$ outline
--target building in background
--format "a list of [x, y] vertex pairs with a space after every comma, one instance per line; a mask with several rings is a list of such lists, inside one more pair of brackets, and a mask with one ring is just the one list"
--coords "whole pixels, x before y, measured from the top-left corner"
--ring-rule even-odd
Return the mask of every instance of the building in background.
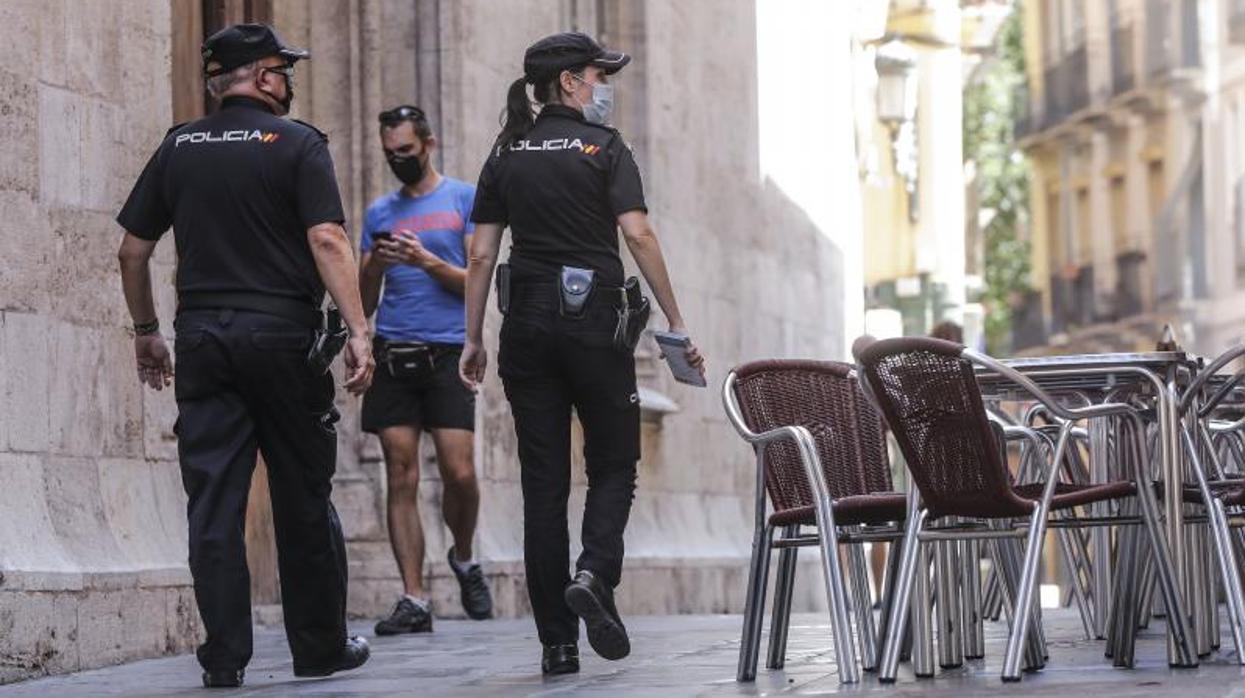
[[1027, 0], [1023, 2], [1028, 109], [1016, 125], [1016, 135], [1031, 164], [1032, 265], [1035, 290], [1020, 317], [1039, 319], [1016, 326], [1016, 344], [1038, 352], [1153, 348], [1163, 324], [1171, 322], [1184, 347], [1215, 354], [1245, 333], [1245, 3], [1240, 0]]
[[856, 95], [857, 127], [866, 235], [864, 261], [867, 330], [877, 336], [922, 335], [940, 320], [949, 319], [965, 325], [967, 341], [976, 343], [982, 332], [982, 308], [976, 301], [983, 277], [981, 243], [975, 222], [966, 215], [966, 194], [972, 179], [966, 175], [962, 140], [963, 87], [1010, 7], [1008, 2], [985, 0], [896, 0], [880, 3], [884, 19], [875, 35], [862, 37], [857, 47], [857, 80], [866, 87]]
[[[617, 78], [617, 122], [635, 150], [686, 318], [709, 359], [711, 386], [742, 360], [786, 356], [837, 358], [860, 329], [860, 195], [850, 110], [856, 3], [665, 0], [176, 0], [80, 3], [69, 0], [9, 0], [0, 4], [0, 211], [0, 477], [0, 682], [186, 650], [195, 644], [198, 623], [186, 565], [184, 498], [177, 467], [173, 395], [142, 390], [133, 375], [131, 341], [114, 259], [120, 232], [112, 219], [145, 161], [169, 126], [204, 112], [198, 44], [219, 26], [243, 20], [272, 21], [289, 43], [310, 48], [313, 58], [297, 68], [295, 113], [328, 133], [352, 232], [369, 200], [394, 186], [377, 144], [375, 115], [383, 108], [412, 101], [426, 108], [441, 139], [439, 170], [472, 182], [489, 151], [508, 84], [520, 74], [523, 49], [541, 35], [578, 27], [634, 54], [636, 60]], [[625, 613], [738, 611], [742, 605], [751, 536], [754, 458], [726, 423], [716, 392], [674, 384], [649, 347], [638, 361], [644, 396], [643, 456], [619, 603]], [[383, 520], [384, 484], [376, 441], [358, 431], [358, 403], [342, 395], [339, 460], [334, 496], [349, 540], [351, 614], [377, 615], [400, 587]], [[512, 616], [528, 611], [522, 575], [519, 474], [511, 422], [499, 383], [492, 375], [480, 395], [476, 451], [483, 498], [477, 550], [491, 576], [498, 612]], [[279, 599], [260, 467], [248, 515], [249, 555], [261, 621]], [[434, 605], [449, 613], [455, 584], [444, 562], [436, 468], [428, 466], [422, 483]], [[170, 236], [158, 249], [155, 267], [161, 323], [172, 328], [174, 255]], [[797, 606], [815, 606], [820, 585], [797, 585]], [[584, 482], [578, 465], [571, 511], [580, 510]], [[495, 348], [498, 317], [488, 318], [485, 342]]]

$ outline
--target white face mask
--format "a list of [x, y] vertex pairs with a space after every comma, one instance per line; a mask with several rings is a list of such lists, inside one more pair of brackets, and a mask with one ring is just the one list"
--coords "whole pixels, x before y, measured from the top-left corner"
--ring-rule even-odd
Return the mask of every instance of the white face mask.
[[[586, 122], [604, 125], [608, 123], [613, 107], [613, 86], [608, 84], [592, 84], [592, 102], [585, 105], [581, 103], [581, 109]], [[581, 76], [574, 76], [578, 81], [588, 84]]]

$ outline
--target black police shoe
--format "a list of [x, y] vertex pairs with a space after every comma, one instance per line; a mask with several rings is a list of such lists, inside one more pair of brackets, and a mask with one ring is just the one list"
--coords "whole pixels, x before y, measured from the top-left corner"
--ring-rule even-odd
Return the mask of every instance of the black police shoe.
[[294, 665], [294, 675], [301, 678], [312, 677], [326, 677], [337, 672], [354, 669], [364, 664], [370, 656], [370, 649], [367, 642], [363, 637], [349, 637], [340, 652], [335, 658], [324, 664], [311, 666]]
[[580, 669], [578, 648], [576, 644], [567, 644], [563, 645], [543, 645], [541, 668], [544, 675], [556, 675], [578, 673]]
[[460, 597], [465, 611], [469, 618], [476, 620], [485, 620], [493, 617], [493, 602], [480, 565], [476, 563], [464, 568], [459, 565], [456, 559], [453, 547], [447, 553], [449, 565], [456, 577], [460, 587]]
[[610, 660], [622, 659], [630, 653], [630, 645], [628, 635], [614, 604], [612, 589], [590, 571], [580, 570], [564, 593], [565, 600], [570, 609], [585, 622], [588, 640], [593, 649], [603, 658]]
[[243, 669], [231, 670], [226, 670], [218, 669], [216, 670], [205, 670], [202, 675], [203, 684], [205, 688], [237, 688], [243, 685], [245, 673]]
[[393, 635], [407, 633], [416, 633], [433, 632], [433, 621], [430, 609], [415, 603], [409, 597], [403, 596], [396, 604], [390, 616], [380, 621], [375, 625], [374, 630], [378, 636]]

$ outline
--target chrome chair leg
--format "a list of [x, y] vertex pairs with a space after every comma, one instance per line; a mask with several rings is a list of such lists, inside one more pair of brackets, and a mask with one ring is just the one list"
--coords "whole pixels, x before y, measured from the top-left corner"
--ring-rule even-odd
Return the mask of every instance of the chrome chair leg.
[[[1170, 553], [1161, 526], [1159, 509], [1147, 474], [1142, 470], [1133, 475], [1139, 478], [1138, 501], [1159, 586], [1162, 592], [1174, 654], [1169, 661], [1173, 666], [1194, 667], [1198, 664], [1190, 618], [1186, 610], [1181, 590], [1178, 586]], [[1144, 452], [1143, 429], [1138, 418], [1133, 418], [1132, 433], [1135, 458], [1134, 463], [1141, 464], [1146, 462], [1140, 457]], [[1144, 605], [1148, 602], [1143, 596], [1139, 601]]]
[[919, 535], [928, 512], [922, 508], [914, 514], [910, 511], [905, 527], [898, 574], [893, 591], [893, 600], [886, 629], [885, 639], [882, 645], [882, 658], [878, 668], [878, 679], [884, 683], [891, 683], [895, 681], [899, 659], [906, 624], [905, 619], [909, 609], [913, 585], [915, 581], [918, 558], [917, 552], [922, 546], [919, 540]]
[[863, 544], [855, 543], [847, 546], [847, 554], [849, 561], [851, 597], [856, 617], [857, 634], [860, 646], [861, 667], [864, 671], [871, 672], [876, 668], [877, 638], [872, 608], [871, 589], [869, 581]]
[[930, 586], [930, 550], [933, 546], [929, 543], [922, 543], [918, 552], [916, 584], [910, 609], [913, 639], [912, 664], [915, 676], [919, 678], [929, 678], [934, 676], [934, 660], [933, 635], [931, 606], [932, 602]]
[[[1002, 672], [1002, 679], [1007, 682], [1020, 680], [1020, 661], [1031, 619], [1035, 614], [1035, 592], [1039, 579], [1039, 568], [1050, 498], [1045, 496], [1032, 515], [1027, 536], [1024, 560], [1014, 607], [1013, 622], [1006, 648]], [[1053, 483], [1046, 488], [1053, 491]]]
[[884, 574], [880, 600], [881, 606], [878, 619], [877, 630], [876, 654], [873, 664], [875, 669], [881, 666], [883, 650], [889, 626], [893, 621], [895, 590], [900, 567], [902, 539], [896, 539], [889, 544], [887, 554], [887, 562]]
[[981, 546], [978, 540], [965, 540], [961, 546], [961, 570], [960, 575], [963, 592], [962, 617], [964, 656], [968, 660], [984, 658], [984, 628], [982, 610], [980, 559]]
[[939, 666], [944, 669], [962, 667], [964, 657], [961, 600], [959, 589], [958, 541], [939, 541], [934, 545], [935, 563], [935, 602], [937, 611]]
[[[785, 665], [785, 657], [790, 620], [791, 605], [798, 552], [796, 547], [781, 548], [776, 574], [773, 606], [771, 612], [771, 626], [766, 669], [779, 669]], [[782, 537], [792, 537], [798, 534], [799, 526], [787, 526], [782, 529]]]
[[762, 530], [757, 530], [754, 536], [752, 560], [750, 568], [739, 659], [737, 669], [737, 682], [750, 682], [755, 680], [759, 653], [771, 548], [773, 536], [773, 527], [768, 525]]

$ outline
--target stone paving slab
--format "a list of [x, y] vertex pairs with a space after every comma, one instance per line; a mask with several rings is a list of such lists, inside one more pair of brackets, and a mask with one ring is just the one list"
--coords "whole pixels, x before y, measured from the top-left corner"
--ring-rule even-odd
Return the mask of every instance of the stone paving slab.
[[[1245, 670], [1237, 665], [1230, 645], [1192, 670], [1171, 670], [1166, 665], [1162, 622], [1156, 620], [1138, 643], [1138, 669], [1114, 669], [1102, 654], [1102, 643], [1084, 640], [1074, 611], [1047, 612], [1046, 625], [1051, 655], [1047, 670], [1026, 676], [1022, 683], [1003, 685], [998, 677], [1005, 629], [1000, 623], [987, 624], [987, 658], [958, 669], [941, 671], [935, 679], [918, 681], [903, 667], [897, 684], [885, 687], [868, 673], [858, 686], [839, 686], [825, 616], [800, 614], [793, 619], [787, 668], [778, 672], [762, 670], [753, 685], [734, 682], [740, 616], [671, 616], [630, 618], [634, 654], [620, 663], [600, 660], [582, 642], [583, 666], [581, 674], [544, 680], [538, 671], [539, 646], [530, 620], [471, 621], [438, 621], [435, 634], [373, 639], [373, 659], [358, 671], [324, 679], [293, 679], [283, 635], [278, 629], [257, 629], [254, 658], [243, 689], [212, 694], [247, 696], [364, 696], [387, 695], [465, 696], [741, 696], [855, 694], [906, 696], [992, 696], [1006, 694], [1071, 698], [1107, 696], [1245, 696]], [[0, 698], [99, 696], [204, 696], [193, 655], [146, 661], [0, 687]], [[361, 624], [353, 631], [370, 636], [370, 627]]]

